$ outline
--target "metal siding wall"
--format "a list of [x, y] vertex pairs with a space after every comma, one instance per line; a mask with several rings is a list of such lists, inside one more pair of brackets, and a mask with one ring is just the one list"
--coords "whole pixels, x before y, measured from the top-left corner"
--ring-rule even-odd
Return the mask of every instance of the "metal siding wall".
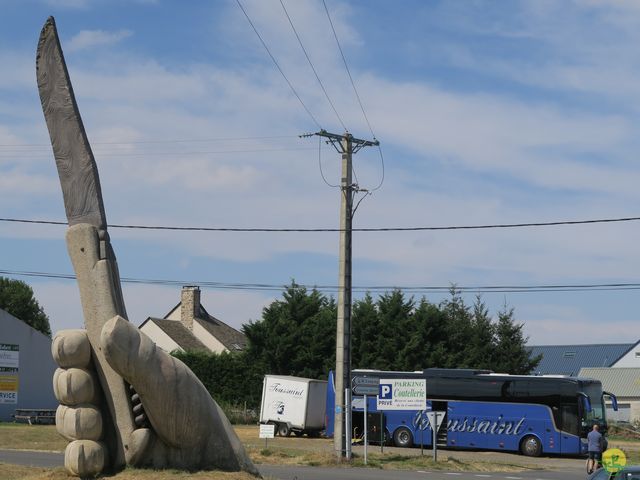
[[12, 421], [12, 416], [16, 408], [48, 408], [55, 409], [58, 403], [53, 394], [52, 377], [56, 367], [51, 355], [51, 340], [47, 337], [4, 311], [0, 309], [0, 343], [19, 344], [19, 373], [18, 404], [0, 404], [0, 421]]

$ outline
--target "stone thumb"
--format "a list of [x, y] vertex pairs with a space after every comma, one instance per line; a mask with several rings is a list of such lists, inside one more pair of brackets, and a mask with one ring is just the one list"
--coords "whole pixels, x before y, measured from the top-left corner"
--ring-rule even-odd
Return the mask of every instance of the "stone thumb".
[[[157, 347], [151, 339], [125, 319], [117, 316], [107, 322], [102, 329], [101, 344], [106, 360], [116, 372], [122, 376], [135, 390], [139, 396], [145, 413], [155, 432], [165, 444], [178, 448], [192, 447], [199, 442], [207, 432], [211, 423], [207, 417], [215, 405], [206, 389], [190, 370], [181, 362]], [[198, 426], [201, 421], [208, 427], [200, 433]]]
[[115, 317], [106, 322], [102, 329], [100, 343], [106, 359], [112, 368], [129, 383], [135, 386], [142, 378], [157, 371], [157, 360], [156, 345], [127, 320], [119, 316]]

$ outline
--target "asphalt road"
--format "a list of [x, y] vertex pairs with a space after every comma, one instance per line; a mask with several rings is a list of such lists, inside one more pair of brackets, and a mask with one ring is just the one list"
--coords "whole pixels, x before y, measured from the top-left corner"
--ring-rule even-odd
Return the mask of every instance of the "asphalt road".
[[424, 471], [379, 470], [362, 468], [337, 468], [259, 465], [259, 469], [262, 474], [271, 476], [281, 480], [369, 480], [373, 479], [378, 480], [388, 479], [395, 480], [586, 480], [586, 473], [581, 471], [571, 472], [536, 471], [512, 473], [491, 473]]
[[4, 463], [15, 464], [26, 466], [43, 467], [56, 467], [63, 466], [64, 462], [64, 457], [62, 452], [47, 452], [31, 450], [0, 450], [0, 462]]
[[[424, 471], [381, 470], [361, 468], [336, 468], [268, 465], [257, 465], [263, 475], [282, 480], [336, 480], [340, 479], [349, 480], [391, 479], [396, 480], [450, 480], [584, 480], [587, 476], [582, 469], [565, 469], [561, 471], [539, 470], [514, 473], [491, 473]], [[51, 452], [16, 450], [0, 450], [0, 462], [27, 466], [50, 467], [58, 467], [63, 465], [63, 453]]]

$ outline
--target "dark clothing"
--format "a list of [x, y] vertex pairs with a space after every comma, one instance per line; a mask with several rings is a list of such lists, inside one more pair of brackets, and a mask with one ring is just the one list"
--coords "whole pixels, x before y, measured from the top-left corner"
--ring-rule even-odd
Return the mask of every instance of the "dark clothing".
[[588, 445], [588, 453], [594, 452], [602, 454], [603, 448], [603, 437], [598, 430], [593, 430], [587, 435]]
[[588, 458], [592, 460], [596, 460], [599, 462], [600, 462], [602, 458], [602, 454], [601, 452], [589, 451], [588, 454]]

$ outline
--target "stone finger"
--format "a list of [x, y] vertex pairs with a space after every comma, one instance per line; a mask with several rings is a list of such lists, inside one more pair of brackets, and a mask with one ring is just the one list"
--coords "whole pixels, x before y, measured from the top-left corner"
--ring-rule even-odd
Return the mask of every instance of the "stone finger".
[[53, 388], [55, 396], [61, 404], [69, 406], [74, 406], [82, 404], [97, 404], [99, 398], [97, 381], [94, 375], [86, 369], [75, 368], [63, 369], [59, 368], [54, 372], [53, 383]]
[[95, 476], [103, 471], [106, 465], [107, 454], [106, 447], [102, 443], [90, 440], [75, 440], [67, 445], [65, 452], [65, 467], [69, 473], [83, 478]]
[[103, 432], [103, 425], [101, 412], [98, 408], [92, 405], [83, 405], [75, 408], [60, 405], [56, 412], [56, 429], [60, 435], [71, 441], [76, 440], [100, 440]]
[[86, 330], [76, 329], [71, 330], [63, 330], [58, 332], [55, 336], [52, 342], [52, 355], [57, 364], [63, 368], [69, 368], [74, 367], [81, 368], [85, 368], [89, 366], [91, 359], [91, 347], [87, 335]]

